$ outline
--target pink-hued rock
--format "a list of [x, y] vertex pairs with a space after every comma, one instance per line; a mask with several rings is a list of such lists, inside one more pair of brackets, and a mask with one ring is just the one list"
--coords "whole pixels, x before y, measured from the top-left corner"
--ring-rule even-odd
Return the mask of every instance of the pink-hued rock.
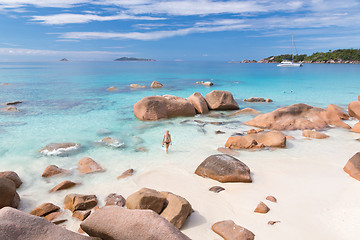
[[64, 214], [64, 212], [56, 211], [57, 212], [52, 212], [44, 216], [45, 219], [51, 222]]
[[229, 148], [220, 147], [216, 149], [218, 150], [216, 151], [218, 151], [225, 154], [233, 156], [237, 156], [241, 155], [237, 152]]
[[16, 187], [15, 183], [11, 180], [7, 178], [3, 177], [1, 178], [0, 176], [0, 209], [4, 207], [10, 206], [11, 207], [17, 208], [19, 203], [20, 199], [16, 191]]
[[162, 214], [159, 215], [163, 217], [179, 229], [181, 228], [186, 220], [190, 215], [192, 211], [192, 207], [191, 205], [186, 199], [182, 197], [169, 192], [161, 192], [161, 193], [166, 199], [167, 204], [165, 208], [161, 213]]
[[80, 173], [85, 174], [97, 172], [103, 172], [104, 170], [101, 166], [92, 159], [89, 157], [83, 157], [78, 163], [78, 169]]
[[102, 239], [123, 240], [125, 239], [130, 240], [148, 239], [165, 240], [190, 240], [187, 236], [182, 233], [174, 226], [165, 219], [153, 211], [149, 210], [133, 210], [112, 206], [105, 206], [90, 215], [80, 226], [89, 236], [98, 237]]
[[78, 211], [74, 211], [72, 215], [72, 217], [79, 219], [81, 221], [85, 220], [90, 214], [92, 212], [89, 210], [76, 210]]
[[329, 136], [327, 134], [311, 130], [303, 130], [302, 136], [303, 135], [305, 137], [318, 139], [322, 139], [329, 138]]
[[201, 114], [205, 114], [209, 112], [208, 106], [206, 101], [202, 95], [198, 92], [196, 92], [194, 93], [188, 97], [188, 101], [194, 106], [197, 112]]
[[217, 193], [218, 193], [225, 190], [226, 189], [220, 186], [214, 186], [210, 188], [209, 187], [209, 191], [211, 191]]
[[162, 88], [163, 86], [164, 85], [159, 82], [155, 81], [153, 81], [151, 85], [151, 88]]
[[6, 207], [0, 210], [0, 239], [8, 240], [12, 239], [21, 240], [63, 240], [67, 239], [76, 240], [89, 240], [92, 238], [85, 236], [81, 235], [65, 229], [65, 228], [56, 225], [43, 218], [36, 216], [31, 215], [9, 207]]
[[119, 207], [124, 207], [126, 205], [126, 201], [124, 197], [121, 195], [115, 194], [117, 193], [111, 193], [113, 194], [109, 194], [106, 198], [105, 201], [105, 205], [107, 206], [112, 205], [121, 206]]
[[348, 161], [344, 167], [343, 170], [347, 173], [352, 177], [360, 181], [360, 152], [358, 152], [351, 158]]
[[51, 203], [43, 203], [30, 212], [31, 215], [39, 216], [42, 217], [49, 214], [53, 212], [59, 211], [60, 209], [61, 208]]
[[336, 115], [341, 119], [344, 120], [348, 120], [349, 118], [349, 116], [342, 107], [332, 104], [330, 104], [329, 106], [328, 104], [327, 111]]
[[54, 192], [67, 189], [71, 188], [77, 185], [77, 183], [71, 181], [65, 180], [67, 181], [64, 181], [57, 185], [53, 188], [49, 191], [51, 192]]
[[268, 196], [267, 195], [266, 200], [276, 203], [277, 201], [277, 199], [273, 196]]
[[235, 224], [232, 220], [224, 220], [226, 221], [221, 221], [216, 223], [212, 226], [212, 230], [226, 240], [254, 240], [255, 235], [252, 232], [245, 228]]
[[221, 91], [215, 90], [205, 95], [205, 99], [208, 105], [209, 109], [214, 110], [235, 110], [239, 109], [239, 107], [237, 103], [234, 99], [232, 94], [230, 92], [226, 91]]
[[183, 98], [169, 95], [162, 96], [154, 96], [146, 97], [137, 102], [134, 106], [134, 113], [136, 117], [140, 120], [145, 121], [152, 121], [156, 120], [182, 116], [194, 116], [196, 113], [194, 106], [190, 102]]
[[19, 188], [22, 183], [22, 181], [16, 172], [10, 171], [3, 171], [5, 172], [0, 172], [0, 178], [6, 178], [14, 182], [17, 189], [18, 188]]
[[69, 173], [70, 172], [66, 170], [58, 167], [55, 165], [50, 165], [48, 166], [47, 166], [42, 175], [42, 177], [51, 177], [56, 175]]
[[250, 170], [247, 165], [246, 165], [237, 159], [229, 155], [225, 154], [215, 154], [217, 155], [212, 155], [205, 159], [198, 167], [195, 171], [195, 174], [204, 177], [210, 178], [224, 183], [227, 182], [252, 182], [250, 174]]
[[117, 177], [117, 179], [121, 179], [129, 177], [133, 175], [134, 173], [134, 169], [129, 169], [125, 171], [121, 174], [121, 175]]
[[360, 101], [355, 101], [351, 102], [348, 106], [348, 112], [350, 117], [354, 117], [360, 120]]
[[137, 88], [144, 88], [146, 87], [138, 84], [130, 84], [130, 88], [136, 89]]
[[155, 190], [147, 188], [143, 188], [138, 191], [130, 195], [126, 200], [126, 207], [129, 209], [148, 209], [152, 210], [157, 213], [160, 214], [164, 207], [164, 206], [166, 199], [161, 193]]
[[356, 133], [360, 133], [360, 122], [359, 122], [355, 124], [351, 130], [351, 131]]
[[265, 214], [270, 211], [270, 209], [265, 203], [261, 202], [257, 205], [257, 206], [255, 210], [253, 211], [257, 213]]
[[112, 86], [108, 88], [107, 91], [116, 91], [118, 89], [116, 87]]
[[67, 209], [68, 209], [73, 212], [77, 210], [87, 210], [93, 208], [97, 205], [98, 201], [96, 196], [94, 195], [71, 194], [70, 194], [69, 194], [65, 196], [64, 201], [64, 208]]
[[257, 148], [270, 147], [285, 148], [286, 146], [286, 136], [282, 133], [278, 131], [271, 131], [267, 132], [261, 132], [253, 134], [249, 134], [244, 136], [235, 136], [229, 137], [226, 143], [225, 142], [225, 147], [231, 148], [234, 149], [250, 149]]
[[350, 129], [349, 125], [343, 122], [341, 118], [336, 114], [334, 112], [300, 103], [285, 107], [280, 108], [272, 112], [268, 113], [262, 114], [247, 122], [245, 124], [252, 126], [261, 128], [265, 128], [275, 130], [299, 130], [312, 129], [321, 130], [329, 127], [329, 125], [336, 125], [334, 126]]

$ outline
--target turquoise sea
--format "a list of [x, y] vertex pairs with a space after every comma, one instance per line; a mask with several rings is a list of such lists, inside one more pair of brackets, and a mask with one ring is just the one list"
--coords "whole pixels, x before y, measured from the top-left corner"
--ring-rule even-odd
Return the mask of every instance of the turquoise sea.
[[[18, 172], [24, 183], [19, 192], [22, 200], [20, 206], [22, 210], [29, 211], [46, 200], [62, 205], [63, 196], [70, 192], [97, 194], [101, 198], [112, 192], [118, 192], [125, 196], [150, 183], [141, 173], [153, 178], [160, 177], [154, 182], [169, 189], [158, 190], [181, 191], [177, 193], [190, 199], [192, 204], [198, 207], [199, 215], [193, 214], [190, 223], [183, 228], [195, 239], [205, 239], [212, 235], [209, 225], [213, 219], [208, 220], [205, 230], [191, 230], [192, 225], [201, 226], [201, 208], [203, 201], [193, 197], [187, 189], [183, 189], [168, 176], [154, 173], [150, 169], [171, 165], [173, 177], [185, 171], [192, 178], [194, 169], [209, 155], [217, 153], [216, 148], [223, 145], [230, 134], [249, 129], [243, 122], [249, 119], [253, 116], [245, 116], [213, 118], [205, 116], [171, 119], [154, 122], [141, 122], [133, 115], [133, 105], [145, 96], [170, 94], [186, 98], [194, 92], [200, 92], [203, 96], [213, 90], [226, 90], [231, 92], [241, 108], [250, 107], [264, 113], [295, 103], [304, 103], [323, 108], [332, 103], [346, 108], [349, 102], [356, 100], [360, 89], [360, 65], [340, 64], [306, 64], [301, 68], [280, 68], [273, 64], [233, 64], [221, 62], [75, 62], [36, 63], [0, 63], [0, 103], [15, 101], [25, 101], [17, 106], [19, 112], [12, 113], [0, 111], [0, 171], [11, 170]], [[261, 163], [254, 161], [255, 156], [261, 159], [273, 158], [279, 161], [291, 159], [301, 162], [297, 157], [309, 148], [306, 141], [297, 143], [289, 143], [288, 149], [264, 153], [241, 153], [241, 159], [246, 162], [255, 173], [258, 166], [257, 182], [253, 183], [265, 186], [269, 180], [261, 179]], [[76, 154], [62, 157], [40, 155], [39, 150], [46, 145], [55, 142], [73, 142], [81, 144], [81, 149]], [[105, 172], [81, 177], [76, 171], [77, 161], [86, 156], [91, 157], [107, 170]], [[71, 176], [43, 180], [41, 175], [46, 166], [54, 164], [73, 171]], [[83, 183], [74, 189], [52, 194], [47, 193], [51, 188], [64, 179]], [[123, 141], [125, 145], [120, 148], [104, 147], [96, 142], [107, 136]], [[165, 130], [170, 130], [174, 143], [167, 156], [162, 148], [161, 141]], [[134, 168], [140, 176], [134, 180], [117, 181], [116, 177], [129, 168]], [[130, 89], [130, 84], [135, 83], [148, 86], [155, 80], [160, 82], [165, 86], [160, 89]], [[271, 98], [274, 102], [270, 103], [246, 103], [241, 100], [251, 97]], [[331, 157], [338, 144], [332, 137], [328, 142], [329, 146], [327, 153], [321, 153], [323, 157]], [[219, 121], [221, 125], [200, 125], [190, 121], [196, 119]], [[342, 152], [343, 161], [352, 155], [357, 143], [353, 143], [346, 145], [350, 150]], [[209, 87], [194, 84], [198, 81], [212, 81], [215, 86]], [[117, 87], [118, 91], [110, 92], [105, 89], [111, 86]], [[349, 136], [336, 138], [340, 141], [354, 137], [348, 132]], [[237, 215], [236, 207], [231, 206], [229, 213]], [[224, 130], [226, 135], [215, 135], [216, 130]], [[147, 148], [146, 152], [134, 151], [139, 147]], [[279, 189], [279, 195], [287, 193], [285, 189]], [[342, 161], [335, 166], [341, 171]], [[313, 151], [322, 148], [313, 144]], [[270, 234], [264, 229], [263, 235]], [[209, 194], [205, 187], [204, 194]], [[250, 195], [254, 192], [249, 187]]]

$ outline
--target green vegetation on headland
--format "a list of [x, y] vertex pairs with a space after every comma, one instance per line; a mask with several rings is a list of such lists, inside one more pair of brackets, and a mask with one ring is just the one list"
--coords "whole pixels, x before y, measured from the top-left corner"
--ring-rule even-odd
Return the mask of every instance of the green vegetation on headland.
[[123, 57], [113, 60], [116, 61], [155, 61], [157, 60], [151, 59], [138, 58], [130, 57]]
[[[339, 49], [334, 51], [329, 50], [328, 52], [316, 52], [309, 56], [305, 54], [298, 55], [294, 55], [294, 62], [313, 63], [355, 63], [360, 64], [360, 49]], [[286, 54], [277, 56], [272, 56], [260, 60], [259, 63], [278, 63], [285, 59], [291, 60], [292, 57], [291, 54]]]

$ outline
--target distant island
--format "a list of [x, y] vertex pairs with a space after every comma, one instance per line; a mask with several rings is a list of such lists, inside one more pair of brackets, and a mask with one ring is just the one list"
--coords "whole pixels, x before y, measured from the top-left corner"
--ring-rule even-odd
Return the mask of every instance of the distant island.
[[115, 61], [150, 61], [152, 62], [157, 60], [154, 59], [146, 59], [142, 58], [126, 57], [122, 57], [114, 60]]
[[[360, 64], [360, 49], [339, 49], [334, 51], [330, 50], [327, 52], [316, 52], [309, 56], [305, 54], [298, 55], [294, 55], [294, 62], [311, 63], [345, 63]], [[285, 55], [271, 56], [256, 62], [261, 63], [278, 63], [285, 59], [290, 59], [292, 58], [291, 54], [283, 54]], [[245, 60], [241, 62], [249, 61]]]
[[64, 58], [59, 61], [70, 61], [68, 59]]

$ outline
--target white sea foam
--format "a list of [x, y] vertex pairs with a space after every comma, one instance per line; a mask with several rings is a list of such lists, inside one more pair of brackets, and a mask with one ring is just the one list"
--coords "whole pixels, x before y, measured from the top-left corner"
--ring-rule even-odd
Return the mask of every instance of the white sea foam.
[[45, 149], [39, 152], [42, 153], [43, 155], [50, 156], [63, 156], [71, 153], [77, 151], [80, 147], [80, 145], [79, 144], [75, 144], [77, 145], [65, 148], [60, 148], [52, 150], [49, 150]]

